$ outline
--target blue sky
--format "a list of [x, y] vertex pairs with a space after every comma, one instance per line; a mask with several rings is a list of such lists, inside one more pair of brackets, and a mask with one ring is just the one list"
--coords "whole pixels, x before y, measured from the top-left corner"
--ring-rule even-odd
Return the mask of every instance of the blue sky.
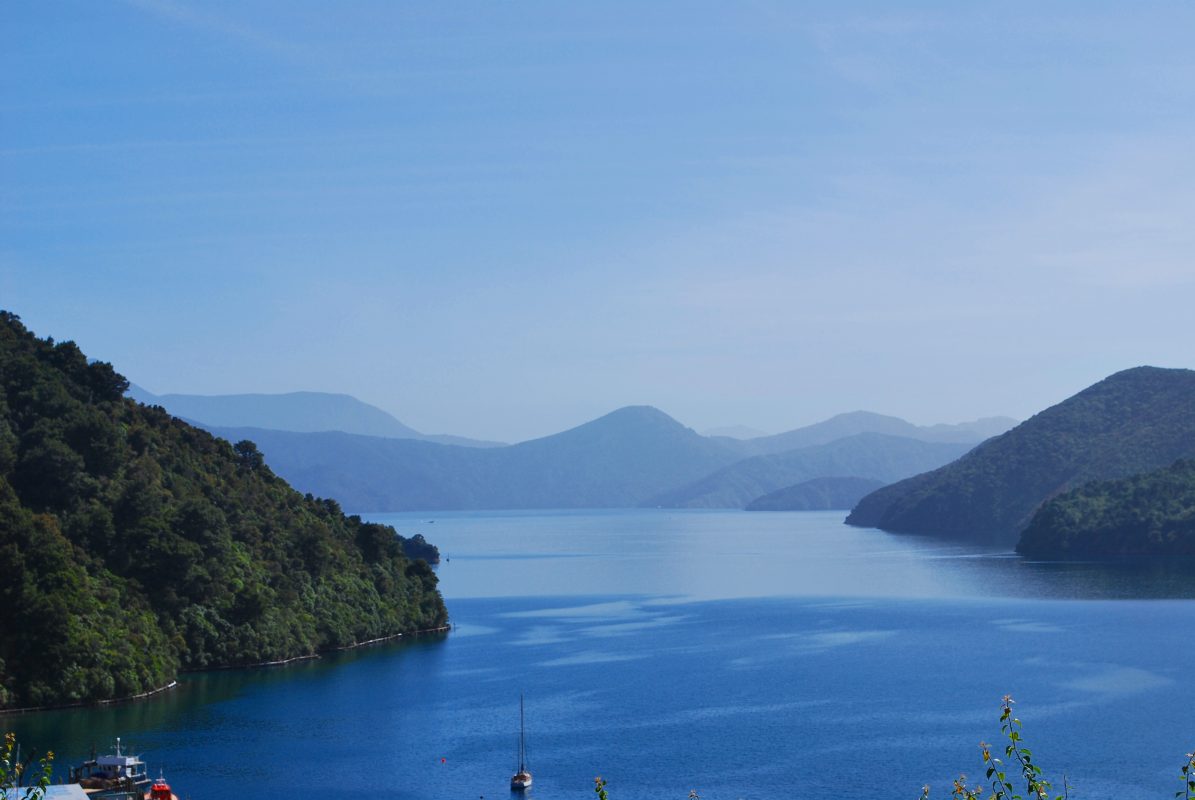
[[1025, 417], [1116, 370], [1140, 364], [1190, 367], [1195, 277], [1195, 4], [1188, 2], [929, 3], [631, 2], [134, 2], [14, 2], [0, 6], [0, 302], [40, 334], [73, 340], [153, 392], [343, 391], [379, 405], [420, 430], [513, 440], [554, 432], [626, 404], [654, 404], [696, 429], [739, 423], [775, 432], [862, 407], [926, 423], [1001, 414]]

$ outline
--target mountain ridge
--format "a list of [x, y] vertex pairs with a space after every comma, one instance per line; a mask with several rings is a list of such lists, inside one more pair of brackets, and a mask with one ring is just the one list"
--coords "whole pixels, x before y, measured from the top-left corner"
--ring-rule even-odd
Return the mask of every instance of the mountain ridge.
[[[782, 457], [784, 453], [756, 456], [749, 442], [723, 437], [704, 437], [654, 406], [625, 406], [567, 430], [520, 443], [481, 450], [415, 440], [388, 439], [330, 432], [302, 433], [246, 428], [204, 427], [226, 438], [254, 440], [268, 453], [278, 472], [303, 490], [341, 497], [348, 507], [363, 511], [603, 507], [637, 507], [660, 504], [658, 497], [704, 479], [742, 460]], [[761, 494], [805, 479], [832, 474], [856, 474], [886, 482], [938, 465], [961, 453], [970, 444], [938, 443], [880, 434], [859, 434], [864, 437], [853, 444], [824, 443], [825, 453], [837, 451], [839, 458], [808, 456], [809, 462], [803, 469], [781, 467], [774, 476], [761, 481], [757, 474], [738, 490], [704, 504], [740, 508]]]
[[756, 498], [745, 506], [746, 511], [846, 510], [851, 508], [864, 496], [884, 485], [882, 481], [856, 477], [829, 476], [813, 479], [785, 487]]
[[916, 439], [869, 432], [780, 453], [751, 456], [729, 465], [696, 481], [649, 498], [644, 505], [672, 508], [743, 508], [754, 499], [787, 486], [816, 478], [829, 476], [867, 478], [888, 483], [945, 463], [967, 451], [973, 445], [962, 443], [928, 442]]
[[933, 442], [969, 443], [974, 444], [1006, 431], [1016, 424], [1017, 420], [1007, 417], [989, 417], [956, 424], [915, 425], [901, 418], [869, 411], [860, 410], [838, 414], [820, 422], [772, 435], [745, 440], [745, 446], [755, 455], [773, 454], [826, 443], [861, 433], [875, 433]]
[[505, 444], [446, 434], [425, 434], [406, 425], [389, 413], [348, 394], [310, 391], [208, 395], [171, 393], [156, 395], [132, 383], [126, 395], [144, 404], [161, 406], [175, 416], [213, 427], [242, 427], [310, 433], [336, 431], [389, 438], [418, 440], [473, 447], [493, 447]]
[[211, 428], [217, 435], [254, 439], [283, 476], [308, 490], [336, 488], [348, 507], [363, 511], [539, 508], [635, 507], [646, 494], [701, 475], [740, 457], [734, 449], [701, 436], [659, 410], [649, 406], [627, 406], [557, 434], [497, 448], [470, 448], [411, 440], [385, 439], [338, 433], [306, 434], [269, 430]]
[[923, 533], [958, 539], [1014, 544], [1036, 509], [1047, 499], [1093, 480], [1117, 479], [1163, 467], [1178, 459], [1195, 455], [1195, 371], [1142, 366], [1120, 371], [1044, 410], [1004, 434], [988, 440], [953, 463], [883, 488], [862, 499], [846, 520], [851, 525], [882, 528], [894, 532]]

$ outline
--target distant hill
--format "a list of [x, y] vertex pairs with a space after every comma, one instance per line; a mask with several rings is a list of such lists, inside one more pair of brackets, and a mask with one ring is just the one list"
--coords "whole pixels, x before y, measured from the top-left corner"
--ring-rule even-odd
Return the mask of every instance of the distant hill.
[[1039, 508], [1020, 537], [1016, 551], [1031, 558], [1058, 559], [1094, 559], [1169, 556], [1195, 557], [1195, 460], [1181, 460], [1162, 469], [1118, 480], [1092, 482], [1051, 499]]
[[875, 433], [864, 433], [785, 453], [751, 457], [726, 466], [693, 482], [650, 497], [643, 505], [676, 508], [742, 508], [758, 497], [784, 487], [815, 478], [830, 476], [863, 477], [887, 483], [952, 461], [971, 448], [971, 444], [937, 443]]
[[883, 488], [864, 498], [847, 519], [848, 524], [883, 528], [891, 531], [933, 534], [966, 540], [985, 540], [1013, 545], [1037, 508], [1048, 499], [1093, 480], [1113, 479], [1157, 469], [1181, 458], [1195, 456], [1195, 371], [1141, 367], [1119, 372], [1035, 416], [1005, 434], [985, 442], [955, 463]]
[[410, 428], [385, 411], [348, 395], [307, 391], [276, 394], [197, 395], [177, 394], [155, 395], [138, 386], [131, 385], [127, 395], [142, 403], [161, 406], [173, 415], [211, 427], [243, 427], [300, 432], [338, 431], [378, 437], [419, 440], [475, 447], [501, 446], [501, 443], [484, 441], [449, 435], [428, 435]]
[[749, 511], [798, 511], [850, 509], [863, 497], [884, 485], [883, 481], [856, 477], [825, 477], [810, 480], [769, 493], [753, 500], [745, 508]]
[[856, 411], [837, 415], [822, 422], [774, 435], [747, 440], [744, 444], [750, 453], [763, 455], [790, 451], [827, 443], [847, 437], [865, 433], [877, 433], [923, 441], [974, 444], [1005, 432], [1018, 423], [1013, 418], [993, 417], [954, 425], [940, 424], [929, 426], [918, 426], [899, 418], [866, 411]]
[[739, 459], [737, 451], [718, 440], [703, 437], [655, 408], [639, 406], [620, 409], [596, 420], [555, 435], [503, 447], [481, 449], [441, 445], [435, 443], [334, 433], [297, 433], [251, 429], [212, 428], [221, 436], [254, 440], [279, 474], [303, 490], [337, 496], [347, 507], [363, 511], [387, 511], [425, 509], [465, 509], [634, 507], [653, 494], [695, 479]]
[[702, 431], [702, 435], [709, 437], [721, 437], [742, 440], [756, 439], [769, 436], [766, 432], [744, 425], [733, 425], [728, 426], [713, 428]]
[[[205, 426], [221, 437], [256, 441], [280, 475], [307, 492], [338, 497], [347, 507], [361, 511], [668, 506], [740, 508], [765, 493], [809, 479], [830, 476], [854, 476], [890, 482], [943, 464], [966, 451], [971, 443], [943, 443], [869, 433], [846, 437], [788, 453], [754, 457], [751, 442], [725, 437], [703, 437], [655, 408], [633, 405], [562, 433], [518, 444], [484, 449], [447, 446], [431, 442], [331, 432], [302, 433], [246, 427]], [[867, 424], [867, 418], [856, 416], [857, 424]]]
[[434, 573], [425, 561], [408, 559], [403, 547], [435, 559], [435, 547], [417, 537], [404, 541], [392, 528], [345, 516], [336, 502], [299, 494], [275, 475], [251, 442], [231, 443], [123, 396], [129, 384], [108, 363], [90, 361], [74, 343], [36, 338], [15, 315], [0, 311], [0, 707], [86, 702], [127, 696], [164, 686], [182, 669], [240, 665], [293, 658], [387, 636], [445, 625], [447, 617]]

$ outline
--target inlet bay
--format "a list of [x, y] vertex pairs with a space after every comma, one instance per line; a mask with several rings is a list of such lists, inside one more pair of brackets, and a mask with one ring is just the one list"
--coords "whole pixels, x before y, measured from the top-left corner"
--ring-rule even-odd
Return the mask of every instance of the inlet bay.
[[588, 797], [599, 773], [616, 800], [686, 796], [693, 788], [704, 798], [826, 798], [915, 797], [927, 781], [940, 797], [958, 771], [980, 776], [977, 742], [996, 739], [999, 697], [1013, 694], [1037, 759], [1059, 780], [1065, 771], [1076, 798], [1166, 798], [1178, 787], [1177, 769], [1195, 742], [1195, 655], [1187, 642], [1195, 624], [1195, 576], [1178, 567], [1031, 564], [1003, 553], [843, 526], [841, 513], [617, 511], [364, 515], [437, 542], [445, 559], [438, 572], [456, 629], [451, 635], [359, 650], [283, 668], [190, 674], [167, 696], [131, 705], [7, 718], [24, 743], [57, 750], [60, 769], [120, 735], [167, 775], [182, 796], [210, 798], [353, 795], [412, 798], [506, 796], [515, 753], [519, 691], [525, 692], [533, 797]]

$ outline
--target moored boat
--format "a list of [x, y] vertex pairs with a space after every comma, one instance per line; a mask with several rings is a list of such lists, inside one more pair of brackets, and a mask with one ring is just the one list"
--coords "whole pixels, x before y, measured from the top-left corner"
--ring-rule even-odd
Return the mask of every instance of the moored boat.
[[511, 791], [522, 791], [528, 789], [532, 784], [532, 776], [526, 765], [526, 756], [523, 695], [520, 693], [520, 728], [518, 754], [518, 771], [511, 777]]
[[129, 797], [138, 800], [144, 798], [151, 784], [144, 761], [139, 756], [123, 753], [121, 740], [117, 738], [114, 753], [92, 758], [69, 770], [69, 783], [80, 785], [89, 797], [107, 800], [124, 800]]
[[166, 783], [164, 776], [160, 773], [159, 779], [155, 779], [149, 791], [145, 793], [144, 800], [178, 800], [177, 795], [173, 794], [169, 784]]

